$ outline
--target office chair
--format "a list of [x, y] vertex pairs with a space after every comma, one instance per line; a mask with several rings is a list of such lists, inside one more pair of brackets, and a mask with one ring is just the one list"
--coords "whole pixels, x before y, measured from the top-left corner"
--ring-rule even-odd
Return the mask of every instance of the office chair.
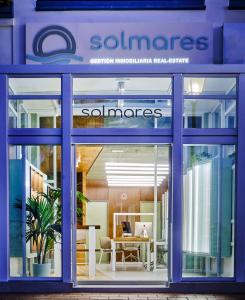
[[[135, 246], [131, 245], [133, 246], [125, 246], [124, 245], [123, 250], [131, 253], [125, 257], [125, 260], [130, 258], [132, 262], [134, 259], [134, 261], [138, 261], [138, 262], [140, 261], [140, 257], [139, 246]], [[137, 253], [137, 256], [132, 253], [135, 252]]]
[[[104, 252], [105, 254], [107, 253], [111, 254], [112, 252], [111, 245], [111, 241], [110, 237], [104, 237], [100, 238], [100, 255], [99, 264], [101, 264], [102, 259]], [[125, 260], [124, 249], [116, 249], [116, 253], [121, 253], [122, 255], [122, 261], [124, 264]], [[111, 261], [111, 257], [110, 255], [110, 259]]]

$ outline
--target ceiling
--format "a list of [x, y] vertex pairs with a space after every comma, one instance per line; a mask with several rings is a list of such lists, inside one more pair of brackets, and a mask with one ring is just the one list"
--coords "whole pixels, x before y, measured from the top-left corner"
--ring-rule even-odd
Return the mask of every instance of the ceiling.
[[61, 79], [59, 78], [9, 78], [10, 93], [23, 95], [24, 94], [61, 94]]
[[[115, 94], [113, 95], [122, 94], [138, 94], [142, 95], [147, 94], [157, 95], [162, 94], [171, 94], [171, 77], [122, 77], [118, 78], [74, 78], [73, 85], [74, 94]], [[12, 93], [17, 94], [61, 94], [61, 78], [9, 78], [9, 85]], [[189, 94], [193, 92], [209, 94], [227, 94], [234, 86], [236, 82], [236, 78], [217, 78], [187, 77], [184, 80], [184, 88], [186, 93]]]
[[[184, 79], [184, 88], [185, 94], [203, 94], [212, 95], [210, 94], [217, 95], [225, 95], [229, 93], [232, 90], [236, 83], [236, 79], [235, 77], [225, 78], [227, 77], [221, 78], [213, 78], [191, 77], [187, 77], [185, 78]], [[234, 94], [235, 90], [231, 93]]]
[[[75, 78], [73, 86], [74, 94], [123, 94], [141, 94], [139, 95], [150, 94], [154, 95], [163, 94], [171, 94], [171, 77], [166, 78], [160, 77], [156, 78], [150, 77], [142, 77], [140, 78]], [[120, 91], [120, 84], [123, 83], [123, 90]]]
[[[94, 146], [81, 146], [77, 145], [77, 152], [84, 156], [79, 165], [79, 169], [83, 169], [89, 159], [91, 164], [90, 156], [91, 158], [91, 153], [95, 152], [99, 155], [93, 155], [94, 159], [93, 163], [92, 163], [87, 175], [87, 179], [96, 180], [105, 180], [106, 178], [105, 166], [106, 162], [134, 163], [149, 163], [154, 164], [155, 159], [154, 154], [154, 146], [150, 145], [149, 146], [141, 145], [133, 146], [127, 145], [106, 145], [102, 147], [98, 145]], [[158, 147], [158, 163], [165, 164], [169, 164], [169, 146], [164, 145]]]

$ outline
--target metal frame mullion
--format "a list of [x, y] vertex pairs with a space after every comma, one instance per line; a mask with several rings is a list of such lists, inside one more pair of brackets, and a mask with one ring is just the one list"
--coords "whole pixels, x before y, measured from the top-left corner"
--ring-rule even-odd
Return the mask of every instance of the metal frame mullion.
[[236, 144], [237, 142], [237, 136], [217, 136], [213, 135], [215, 136], [183, 136], [183, 144]]
[[13, 94], [15, 95], [9, 95], [8, 98], [10, 100], [42, 100], [59, 100], [63, 97], [60, 95], [55, 95], [49, 94], [51, 95], [46, 94], [44, 95], [40, 94], [36, 94], [30, 95], [32, 94], [25, 95], [23, 94], [19, 95]]
[[77, 203], [76, 199], [77, 187], [77, 178], [76, 159], [76, 146], [75, 144], [71, 146], [72, 148], [72, 176], [73, 194], [71, 206], [72, 208], [72, 279], [74, 286], [78, 286], [77, 277], [77, 256], [76, 258], [77, 248], [76, 242], [77, 236]]
[[210, 101], [219, 100], [236, 100], [237, 96], [235, 95], [219, 95], [221, 94], [215, 95], [216, 94], [210, 95], [201, 95], [197, 94], [199, 95], [184, 95], [184, 100], [203, 100], [207, 101], [212, 100]]
[[104, 95], [93, 95], [89, 94], [87, 95], [74, 95], [73, 98], [75, 100], [95, 100], [93, 99], [100, 100], [115, 100], [119, 99], [128, 100], [157, 100], [155, 99], [162, 100], [169, 100], [173, 98], [174, 97], [170, 94], [171, 95], [139, 95], [133, 94], [135, 95], [123, 94], [116, 95], [118, 94], [113, 95], [109, 94], [109, 95], [102, 94]]
[[166, 129], [162, 128], [153, 129], [155, 128], [147, 128], [143, 129], [143, 128], [139, 129], [131, 128], [76, 128], [72, 129], [72, 135], [75, 136], [97, 136], [95, 135], [102, 136], [164, 136], [172, 136], [172, 129], [170, 128]]
[[12, 144], [17, 145], [61, 145], [61, 143], [62, 141], [60, 136], [9, 136], [8, 139], [8, 143], [12, 145]]
[[182, 275], [182, 151], [183, 153], [182, 144], [182, 133], [183, 123], [182, 119], [183, 111], [183, 78], [181, 74], [174, 75], [173, 84], [174, 89], [173, 90], [174, 99], [173, 104], [173, 144], [172, 179], [173, 184], [172, 191], [172, 203], [171, 226], [172, 227], [171, 234], [171, 276], [171, 282], [180, 282]]
[[245, 191], [245, 184], [244, 186], [245, 178], [244, 168], [245, 166], [245, 129], [245, 120], [244, 116], [245, 112], [245, 103], [244, 99], [245, 91], [245, 74], [241, 74], [239, 78], [238, 87], [238, 140], [237, 147], [236, 180], [236, 197], [235, 220], [235, 274], [237, 282], [244, 282], [245, 278], [245, 236], [244, 232], [245, 220], [245, 203], [244, 199]]
[[186, 136], [237, 136], [237, 129], [221, 128], [184, 128], [183, 131], [183, 135]]
[[165, 136], [167, 137], [161, 136], [102, 136], [97, 135], [93, 136], [89, 136], [72, 136], [71, 142], [74, 144], [78, 143], [79, 144], [129, 144], [131, 143], [136, 144], [134, 143], [141, 144], [171, 144], [173, 140], [171, 136]]
[[7, 134], [8, 122], [8, 107], [7, 103], [8, 91], [8, 79], [6, 75], [0, 75], [0, 118], [1, 122], [0, 131], [0, 138], [1, 142], [0, 151], [0, 188], [0, 201], [1, 205], [0, 214], [0, 238], [1, 242], [0, 253], [0, 281], [7, 281], [9, 276], [9, 220], [9, 193], [8, 188], [9, 184], [8, 167], [8, 138]]
[[72, 278], [71, 269], [71, 261], [72, 263], [71, 254], [71, 240], [72, 223], [71, 214], [71, 204], [70, 202], [72, 198], [71, 192], [72, 188], [72, 178], [71, 167], [72, 163], [71, 158], [71, 137], [72, 115], [72, 76], [69, 74], [64, 74], [62, 77], [62, 276], [64, 282], [71, 282]]

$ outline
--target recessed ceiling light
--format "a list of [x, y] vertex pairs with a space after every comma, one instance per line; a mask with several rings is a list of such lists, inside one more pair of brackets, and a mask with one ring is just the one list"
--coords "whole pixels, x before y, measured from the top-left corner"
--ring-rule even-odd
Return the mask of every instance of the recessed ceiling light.
[[124, 150], [118, 149], [114, 149], [110, 152], [115, 153], [124, 153]]
[[[106, 162], [106, 166], [121, 166], [138, 167], [154, 167], [155, 165], [156, 164], [146, 163], [120, 163]], [[168, 164], [157, 164], [158, 167], [168, 167]]]

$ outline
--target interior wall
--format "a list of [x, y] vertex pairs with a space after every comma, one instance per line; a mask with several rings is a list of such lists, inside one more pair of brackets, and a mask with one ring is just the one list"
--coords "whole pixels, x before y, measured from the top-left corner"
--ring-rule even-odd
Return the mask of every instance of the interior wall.
[[[118, 212], [140, 212], [141, 202], [152, 201], [154, 200], [154, 187], [108, 187], [107, 182], [102, 180], [87, 180], [86, 197], [91, 201], [104, 201], [108, 202], [108, 236], [113, 237], [113, 213]], [[158, 201], [162, 200], [161, 199], [161, 195], [167, 190], [167, 183], [165, 186], [161, 185], [158, 189]], [[127, 194], [127, 200], [121, 200], [123, 194]], [[135, 217], [134, 221], [139, 221], [139, 217]], [[135, 226], [132, 223], [131, 226]]]

